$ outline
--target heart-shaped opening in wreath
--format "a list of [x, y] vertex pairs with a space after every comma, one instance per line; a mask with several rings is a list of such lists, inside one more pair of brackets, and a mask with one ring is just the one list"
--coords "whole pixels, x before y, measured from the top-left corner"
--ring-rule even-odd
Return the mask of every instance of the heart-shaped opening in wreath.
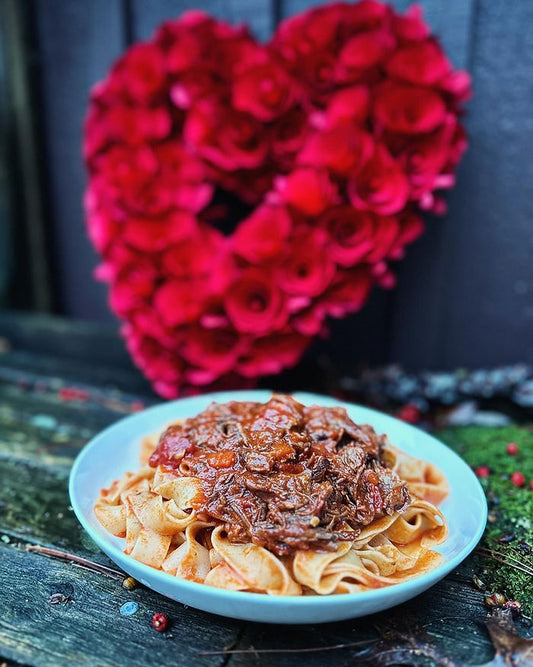
[[467, 142], [457, 116], [470, 88], [467, 74], [454, 71], [416, 8], [401, 16], [380, 2], [365, 0], [355, 5], [335, 4], [308, 11], [281, 24], [269, 45], [259, 45], [244, 27], [235, 28], [194, 10], [162, 26], [151, 41], [132, 47], [116, 64], [107, 79], [93, 89], [86, 126], [85, 153], [90, 175], [86, 200], [90, 236], [104, 260], [97, 274], [111, 283], [110, 305], [124, 322], [123, 333], [134, 359], [163, 395], [175, 396], [183, 386], [225, 383], [277, 372], [297, 362], [312, 339], [324, 330], [328, 317], [342, 317], [361, 308], [373, 283], [391, 288], [395, 280], [389, 263], [402, 257], [404, 248], [424, 229], [417, 210], [441, 211], [444, 203], [434, 191], [453, 185], [453, 170]]

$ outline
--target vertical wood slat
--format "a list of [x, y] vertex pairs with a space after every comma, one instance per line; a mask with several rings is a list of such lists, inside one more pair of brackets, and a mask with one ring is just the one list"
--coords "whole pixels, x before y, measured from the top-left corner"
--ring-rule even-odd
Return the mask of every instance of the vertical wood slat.
[[[11, 136], [7, 138], [11, 145], [11, 172], [18, 171], [18, 180], [16, 184], [5, 177], [12, 189], [10, 214], [15, 250], [18, 251], [18, 240], [23, 237], [25, 249], [23, 285], [27, 295], [28, 303], [39, 311], [50, 311], [52, 304], [52, 292], [46, 240], [45, 219], [39, 159], [37, 128], [34, 115], [35, 105], [35, 94], [31, 79], [32, 57], [27, 16], [28, 3], [20, 0], [4, 0], [0, 12], [2, 46], [5, 50], [6, 69], [5, 106], [6, 116], [3, 121]], [[12, 261], [13, 253], [6, 260], [6, 264]], [[17, 222], [20, 228], [15, 229]]]
[[35, 0], [35, 18], [39, 51], [41, 112], [46, 154], [50, 210], [53, 226], [55, 261], [60, 292], [60, 308], [70, 316], [111, 321], [112, 317], [107, 307], [107, 289], [93, 280], [92, 272], [98, 261], [86, 237], [83, 215], [82, 200], [86, 178], [81, 156], [82, 126], [90, 87], [104, 76], [108, 67], [125, 47], [122, 0], [92, 0], [88, 2], [73, 2], [69, 0]]
[[184, 11], [188, 9], [200, 9], [235, 24], [245, 23], [249, 25], [254, 35], [261, 40], [267, 40], [273, 30], [274, 4], [275, 0], [201, 0], [185, 0], [178, 3], [174, 0], [152, 0], [148, 3], [144, 0], [131, 0], [132, 34], [135, 40], [149, 38], [155, 29], [162, 21], [178, 17]]
[[466, 123], [470, 138], [470, 148], [458, 173], [458, 184], [449, 197], [449, 215], [419, 244], [406, 264], [396, 305], [394, 355], [414, 369], [426, 366], [449, 368], [459, 365], [477, 366], [524, 361], [533, 362], [533, 262], [533, 201], [531, 197], [533, 138], [530, 109], [533, 98], [533, 35], [528, 28], [533, 22], [533, 5], [529, 3], [508, 3], [503, 0], [477, 4], [469, 69], [473, 75], [474, 97], [469, 105]]

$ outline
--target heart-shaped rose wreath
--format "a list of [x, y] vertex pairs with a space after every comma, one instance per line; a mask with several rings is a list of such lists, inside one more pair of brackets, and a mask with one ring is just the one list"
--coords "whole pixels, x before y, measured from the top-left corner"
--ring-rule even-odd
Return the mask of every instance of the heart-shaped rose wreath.
[[162, 396], [173, 397], [183, 388], [273, 374], [297, 362], [314, 336], [323, 331], [328, 316], [340, 317], [361, 308], [373, 283], [390, 288], [395, 280], [388, 261], [401, 259], [404, 247], [424, 230], [417, 209], [442, 212], [444, 204], [434, 191], [454, 185], [453, 171], [467, 143], [458, 117], [470, 86], [468, 74], [453, 69], [415, 7], [402, 16], [380, 2], [368, 0], [353, 5], [338, 3], [305, 12], [282, 23], [268, 45], [258, 45], [245, 27], [231, 27], [196, 10], [161, 26], [152, 40], [134, 46], [115, 64], [107, 79], [93, 88], [86, 125], [84, 152], [90, 175], [86, 203], [89, 236], [104, 259], [96, 275], [110, 282], [111, 309], [124, 321], [122, 330], [133, 358]]

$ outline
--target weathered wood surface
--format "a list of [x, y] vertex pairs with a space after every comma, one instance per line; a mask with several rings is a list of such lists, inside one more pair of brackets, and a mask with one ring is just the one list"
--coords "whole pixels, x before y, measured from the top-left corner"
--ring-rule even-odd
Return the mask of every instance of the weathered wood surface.
[[[70, 464], [84, 443], [99, 430], [143, 403], [156, 400], [147, 390], [131, 391], [133, 372], [118, 354], [116, 369], [109, 358], [104, 366], [98, 359], [108, 335], [91, 326], [83, 334], [79, 326], [55, 319], [10, 316], [0, 315], [0, 337], [9, 339], [13, 347], [0, 354], [0, 658], [28, 665], [88, 664], [109, 665], [153, 664], [204, 665], [321, 665], [333, 660], [338, 664], [352, 664], [360, 658], [361, 647], [305, 654], [271, 654], [253, 653], [207, 656], [201, 653], [231, 647], [242, 649], [296, 649], [350, 643], [379, 637], [379, 628], [395, 627], [411, 617], [423, 626], [436, 646], [457, 663], [479, 664], [488, 661], [494, 652], [482, 623], [485, 613], [482, 594], [471, 586], [472, 566], [469, 561], [426, 593], [396, 609], [367, 618], [317, 626], [275, 626], [240, 622], [186, 608], [144, 588], [126, 592], [118, 580], [25, 550], [23, 545], [38, 544], [63, 550], [114, 567], [83, 532], [69, 506], [67, 483]], [[151, 615], [158, 610], [167, 613], [173, 621], [171, 633], [159, 634], [151, 628]], [[119, 615], [120, 606], [129, 599], [138, 602], [140, 609], [132, 618]], [[48, 601], [55, 592], [72, 597], [74, 601], [52, 606]], [[71, 362], [79, 375], [62, 377]], [[84, 388], [78, 399], [64, 389]], [[97, 367], [105, 369], [106, 376], [95, 375]], [[429, 664], [425, 659], [413, 659], [413, 664]], [[37, 350], [46, 342], [46, 355]], [[32, 326], [38, 337], [31, 337]]]

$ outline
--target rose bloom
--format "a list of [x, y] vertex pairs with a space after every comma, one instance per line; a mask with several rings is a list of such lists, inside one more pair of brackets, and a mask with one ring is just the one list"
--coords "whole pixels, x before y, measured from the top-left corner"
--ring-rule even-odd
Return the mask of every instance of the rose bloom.
[[326, 313], [333, 317], [340, 318], [345, 316], [346, 314], [355, 312], [361, 308], [367, 300], [372, 284], [372, 279], [367, 267], [357, 267], [350, 269], [346, 269], [339, 272], [334, 282], [321, 298], [320, 301]]
[[208, 180], [208, 170], [203, 162], [193, 156], [180, 144], [175, 139], [156, 145], [153, 150], [158, 166], [158, 177], [162, 182], [172, 193], [172, 200], [176, 207], [197, 213], [208, 204], [212, 196], [214, 187]]
[[400, 227], [397, 217], [380, 215], [372, 215], [374, 229], [373, 232], [374, 247], [367, 255], [365, 259], [370, 264], [374, 264], [380, 261], [390, 253], [400, 232]]
[[189, 330], [188, 334], [180, 349], [183, 358], [196, 368], [186, 373], [188, 379], [195, 384], [207, 384], [224, 374], [234, 369], [240, 354], [243, 349], [244, 341], [235, 330], [228, 328], [221, 329], [217, 328], [206, 329], [200, 326], [195, 326]]
[[151, 297], [158, 277], [157, 269], [149, 259], [139, 256], [134, 263], [121, 270], [111, 287], [110, 294], [110, 303], [112, 308], [119, 316], [124, 317], [133, 309], [140, 306], [147, 299]]
[[424, 40], [430, 36], [429, 26], [425, 22], [423, 18], [423, 11], [421, 6], [413, 4], [407, 10], [403, 16], [397, 15], [392, 15], [392, 27], [396, 36], [401, 42], [405, 41], [409, 42], [421, 40]]
[[336, 188], [330, 179], [327, 171], [308, 167], [302, 167], [296, 169], [285, 177], [279, 177], [275, 183], [277, 190], [284, 201], [305, 215], [315, 216], [319, 214], [336, 201], [338, 196]]
[[289, 330], [260, 337], [254, 340], [249, 351], [237, 364], [237, 370], [242, 376], [253, 378], [270, 374], [277, 374], [285, 368], [294, 366], [299, 360], [311, 342], [310, 338], [299, 333]]
[[98, 121], [102, 135], [102, 142], [108, 143], [119, 142], [134, 145], [142, 144], [148, 141], [156, 141], [166, 138], [170, 133], [172, 126], [172, 120], [167, 107], [137, 107], [115, 104], [115, 105], [97, 112]]
[[238, 73], [233, 85], [232, 97], [234, 108], [250, 113], [261, 121], [267, 122], [271, 121], [285, 113], [292, 104], [295, 94], [295, 84], [291, 79], [282, 65], [271, 61], [253, 65]]
[[377, 144], [373, 155], [366, 163], [356, 177], [348, 183], [348, 192], [350, 200], [355, 208], [371, 210], [376, 213], [387, 215], [398, 212], [405, 206], [409, 193], [409, 187], [408, 182], [399, 164], [390, 155], [384, 146]]
[[315, 229], [306, 229], [294, 236], [289, 255], [282, 258], [279, 270], [279, 284], [283, 290], [290, 294], [312, 297], [321, 294], [331, 282], [335, 272], [335, 266], [329, 254], [325, 251], [327, 238], [323, 230]]
[[[294, 155], [301, 149], [309, 132], [308, 116], [301, 108], [293, 107], [276, 120], [271, 129], [271, 151], [276, 161], [282, 169], [286, 166], [290, 168], [293, 164]], [[276, 168], [276, 172], [280, 171]]]
[[190, 212], [175, 210], [160, 218], [150, 218], [132, 217], [123, 223], [122, 233], [124, 241], [140, 251], [157, 252], [166, 249], [169, 244], [176, 243], [189, 237], [194, 232], [197, 222], [195, 218]]
[[327, 126], [333, 126], [345, 123], [351, 125], [355, 121], [361, 125], [367, 120], [370, 109], [370, 93], [367, 85], [357, 85], [344, 88], [332, 95], [327, 106], [326, 112]]
[[319, 222], [327, 232], [328, 236], [327, 253], [333, 260], [342, 266], [350, 266], [362, 260], [374, 247], [374, 229], [373, 218], [370, 213], [357, 210], [348, 205], [329, 208], [322, 216]]
[[150, 380], [154, 382], [154, 387], [158, 393], [167, 398], [174, 398], [178, 395], [184, 367], [183, 361], [175, 353], [171, 352], [153, 338], [139, 333], [130, 325], [124, 325], [120, 330], [126, 341], [126, 345], [136, 364]]
[[327, 168], [340, 175], [347, 175], [357, 171], [373, 152], [373, 141], [370, 135], [353, 125], [343, 125], [310, 134], [302, 150], [298, 156], [297, 162], [302, 165]]
[[113, 69], [112, 75], [121, 81], [123, 90], [127, 93], [133, 103], [145, 104], [151, 102], [157, 95], [161, 94], [166, 83], [165, 59], [161, 49], [152, 43], [140, 43], [132, 46], [116, 64]]
[[207, 297], [205, 290], [205, 283], [200, 279], [181, 280], [167, 279], [156, 291], [154, 297], [154, 305], [163, 324], [168, 327], [175, 327], [197, 321], [203, 311]]
[[259, 122], [247, 113], [240, 112], [223, 105], [199, 104], [190, 110], [184, 126], [184, 137], [186, 144], [203, 157], [222, 169], [232, 170], [257, 167], [263, 162], [268, 148]]
[[246, 219], [239, 224], [233, 236], [233, 245], [235, 253], [253, 264], [257, 264], [279, 256], [286, 244], [292, 225], [290, 215], [284, 207], [264, 204], [258, 208]]
[[283, 295], [272, 276], [260, 271], [251, 268], [244, 271], [227, 292], [224, 299], [224, 306], [230, 321], [239, 332], [261, 335], [280, 329], [287, 321], [289, 315], [285, 308]]
[[394, 46], [394, 41], [392, 37], [387, 31], [375, 31], [363, 32], [353, 36], [346, 43], [340, 52], [335, 74], [335, 79], [340, 82], [345, 83], [356, 81], [360, 78], [364, 71], [373, 68], [377, 68], [385, 59]]
[[435, 84], [446, 76], [451, 71], [451, 65], [440, 47], [433, 38], [425, 41], [406, 45], [393, 53], [387, 63], [386, 68], [387, 73], [392, 77], [415, 85], [430, 86]]
[[91, 210], [87, 209], [87, 225], [89, 238], [99, 253], [104, 254], [113, 240], [119, 232], [119, 225], [115, 219], [107, 213], [106, 209], [100, 209], [95, 207]]
[[387, 130], [407, 134], [415, 134], [432, 131], [442, 124], [446, 115], [446, 107], [442, 98], [437, 92], [425, 88], [387, 82], [376, 93], [374, 108], [374, 114], [376, 122]]

